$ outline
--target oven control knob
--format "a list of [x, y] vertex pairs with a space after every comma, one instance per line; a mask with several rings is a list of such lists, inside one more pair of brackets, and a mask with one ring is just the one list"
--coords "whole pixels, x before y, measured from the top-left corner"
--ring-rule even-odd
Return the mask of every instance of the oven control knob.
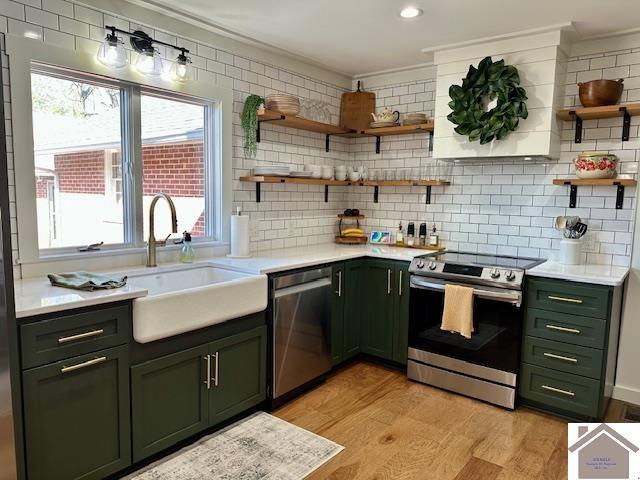
[[419, 269], [423, 269], [425, 265], [424, 261], [422, 260], [418, 260], [416, 263], [417, 268]]
[[516, 277], [515, 273], [511, 270], [509, 271], [508, 271], [506, 275], [506, 279], [509, 281], [513, 281]]
[[497, 268], [493, 268], [495, 269], [491, 270], [490, 275], [492, 279], [498, 279], [500, 276], [500, 272]]
[[431, 261], [433, 262], [430, 262], [428, 266], [429, 270], [435, 270], [437, 266], [435, 262]]

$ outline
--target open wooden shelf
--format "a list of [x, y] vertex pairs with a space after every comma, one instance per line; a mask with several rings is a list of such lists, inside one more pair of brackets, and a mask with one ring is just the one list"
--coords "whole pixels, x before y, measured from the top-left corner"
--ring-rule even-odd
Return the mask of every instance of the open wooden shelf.
[[330, 135], [340, 135], [350, 133], [354, 133], [354, 131], [334, 125], [307, 119], [297, 116], [286, 114], [276, 111], [270, 110], [266, 110], [264, 114], [258, 116], [258, 122], [269, 122], [278, 125], [318, 133], [322, 133]]
[[629, 141], [629, 136], [631, 123], [630, 118], [633, 116], [640, 115], [640, 103], [627, 103], [608, 106], [581, 108], [574, 108], [574, 107], [562, 109], [557, 112], [557, 117], [562, 120], [569, 121], [575, 120], [575, 143], [582, 143], [582, 124], [584, 120], [602, 119], [619, 117], [623, 117], [622, 132], [622, 141]]
[[553, 179], [553, 185], [564, 185], [587, 186], [615, 186], [619, 185], [628, 186], [633, 186], [637, 185], [637, 180], [624, 178], [600, 179], [591, 179], [569, 178], [562, 178], [558, 179]]
[[577, 203], [577, 190], [579, 186], [617, 186], [616, 209], [623, 209], [624, 193], [625, 186], [633, 186], [637, 185], [637, 180], [625, 178], [599, 179], [562, 178], [552, 180], [554, 185], [566, 185], [570, 187], [570, 193], [569, 208], [575, 208]]
[[414, 125], [405, 125], [389, 127], [373, 128], [367, 129], [360, 132], [362, 135], [369, 136], [383, 136], [406, 135], [424, 132], [433, 132], [435, 123], [431, 122]]
[[626, 110], [631, 116], [640, 115], [640, 103], [627, 103], [608, 106], [594, 107], [582, 108], [584, 107], [573, 107], [561, 109], [557, 113], [557, 117], [563, 120], [569, 121], [574, 119], [576, 117], [586, 120], [623, 117]]
[[445, 186], [450, 185], [450, 181], [440, 180], [400, 180], [360, 181], [346, 181], [326, 179], [292, 177], [251, 175], [253, 176], [242, 176], [239, 180], [243, 182], [251, 182], [256, 184], [256, 201], [261, 202], [261, 191], [260, 186], [262, 183], [279, 184], [293, 184], [316, 185], [321, 185], [325, 186], [325, 202], [328, 202], [328, 186], [374, 186], [374, 203], [378, 203], [379, 187], [400, 186], [417, 186], [426, 187], [426, 203], [431, 204], [431, 187], [436, 186]]
[[[380, 138], [384, 136], [407, 135], [423, 132], [429, 132], [433, 135], [434, 122], [429, 122], [421, 124], [370, 129], [359, 131], [343, 128], [336, 125], [311, 120], [273, 110], [267, 110], [262, 114], [258, 115], [257, 142], [259, 143], [261, 139], [260, 124], [266, 122], [287, 127], [318, 133], [326, 135], [325, 150], [329, 152], [330, 138], [331, 135], [340, 136], [348, 138], [376, 137], [376, 153], [380, 153]], [[430, 150], [432, 147], [432, 142], [430, 141]]]

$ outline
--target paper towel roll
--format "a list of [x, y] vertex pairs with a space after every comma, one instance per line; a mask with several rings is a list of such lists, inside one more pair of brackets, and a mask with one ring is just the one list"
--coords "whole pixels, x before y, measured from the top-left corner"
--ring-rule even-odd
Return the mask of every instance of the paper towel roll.
[[231, 250], [230, 257], [246, 257], [250, 256], [250, 246], [249, 215], [231, 215]]

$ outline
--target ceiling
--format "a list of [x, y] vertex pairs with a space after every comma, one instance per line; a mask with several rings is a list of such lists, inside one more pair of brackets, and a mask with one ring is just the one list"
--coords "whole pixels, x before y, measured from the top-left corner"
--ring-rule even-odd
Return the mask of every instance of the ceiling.
[[[431, 61], [431, 54], [423, 53], [422, 49], [554, 25], [573, 21], [578, 36], [583, 38], [638, 28], [640, 24], [640, 8], [638, 0], [448, 0], [235, 0], [231, 1], [181, 0], [177, 8], [175, 0], [137, 1], [181, 13], [226, 31], [221, 33], [236, 34], [288, 52], [339, 72], [354, 75], [410, 66]], [[402, 19], [399, 15], [400, 9], [409, 5], [421, 8], [425, 14], [413, 19]]]

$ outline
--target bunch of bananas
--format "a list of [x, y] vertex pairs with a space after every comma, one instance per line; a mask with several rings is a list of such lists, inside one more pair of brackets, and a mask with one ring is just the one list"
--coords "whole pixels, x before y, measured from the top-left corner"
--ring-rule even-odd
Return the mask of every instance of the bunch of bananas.
[[364, 237], [365, 233], [363, 229], [357, 228], [346, 228], [348, 229], [343, 229], [341, 232], [341, 236], [346, 237]]

